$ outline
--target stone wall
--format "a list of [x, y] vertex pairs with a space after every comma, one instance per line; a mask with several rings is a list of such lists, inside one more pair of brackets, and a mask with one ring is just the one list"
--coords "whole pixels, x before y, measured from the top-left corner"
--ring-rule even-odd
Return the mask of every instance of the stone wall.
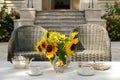
[[[42, 9], [42, 0], [10, 0], [6, 0], [6, 2], [10, 9], [11, 8], [15, 8], [16, 10], [16, 7], [18, 11], [20, 8], [27, 8], [29, 6], [29, 8], [33, 8], [32, 7], [36, 9], [37, 11], [41, 11]], [[80, 9], [80, 10], [84, 10], [88, 8], [88, 7], [91, 8], [92, 8], [92, 4], [94, 8], [99, 8], [103, 10], [106, 8], [104, 7], [107, 1], [109, 3], [114, 3], [114, 0], [80, 0], [80, 7], [79, 5]], [[4, 0], [0, 0], [0, 5], [1, 7], [2, 5], [1, 4], [3, 4]], [[28, 1], [29, 1], [29, 5], [28, 5]]]

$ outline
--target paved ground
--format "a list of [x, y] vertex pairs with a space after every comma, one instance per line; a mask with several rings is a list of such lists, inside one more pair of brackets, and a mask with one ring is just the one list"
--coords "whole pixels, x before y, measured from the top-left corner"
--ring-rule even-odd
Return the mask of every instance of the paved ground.
[[120, 61], [120, 42], [111, 42], [111, 47], [112, 59], [114, 61]]
[[[111, 42], [111, 49], [112, 57], [112, 61], [120, 61], [120, 42]], [[6, 61], [7, 59], [7, 55], [8, 43], [0, 43], [0, 61]]]
[[0, 61], [6, 61], [7, 59], [7, 55], [8, 43], [0, 43]]

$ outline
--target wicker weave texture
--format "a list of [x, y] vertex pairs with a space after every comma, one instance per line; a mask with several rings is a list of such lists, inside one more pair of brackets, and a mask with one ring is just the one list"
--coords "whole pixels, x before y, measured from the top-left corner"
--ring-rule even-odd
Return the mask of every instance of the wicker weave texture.
[[96, 24], [82, 24], [84, 25], [79, 25], [81, 26], [77, 27], [72, 31], [77, 31], [79, 32], [78, 36], [79, 40], [79, 42], [77, 46], [78, 50], [77, 54], [72, 57], [72, 60], [77, 61], [111, 61], [111, 50], [110, 46], [111, 48], [110, 40], [108, 36], [108, 33], [104, 27]]
[[46, 58], [40, 57], [40, 56], [35, 50], [35, 46], [37, 42], [41, 39], [45, 31], [45, 29], [40, 26], [30, 25], [26, 25], [22, 26], [14, 30], [12, 34], [10, 41], [9, 39], [8, 50], [8, 60], [12, 60], [11, 59], [14, 55], [18, 55], [20, 54], [30, 58], [32, 58], [32, 57], [36, 59], [34, 60], [46, 60]]

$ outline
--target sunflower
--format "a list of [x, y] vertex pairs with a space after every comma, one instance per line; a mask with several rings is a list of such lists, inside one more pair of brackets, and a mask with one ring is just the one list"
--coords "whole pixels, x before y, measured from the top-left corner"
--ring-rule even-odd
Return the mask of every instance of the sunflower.
[[54, 57], [55, 53], [56, 55], [57, 49], [57, 44], [53, 42], [50, 42], [47, 46], [46, 53], [46, 57], [49, 59], [53, 57]]
[[77, 44], [78, 42], [78, 38], [76, 38], [72, 40], [72, 42], [73, 44]]
[[42, 39], [47, 40], [48, 40], [49, 36], [48, 30], [45, 30], [44, 35], [43, 34]]
[[40, 43], [41, 48], [44, 50], [47, 48], [47, 44], [46, 40], [41, 40]]
[[35, 49], [41, 56], [42, 54], [42, 49], [40, 45], [40, 42], [37, 42], [37, 46], [36, 44]]
[[75, 39], [77, 34], [79, 33], [77, 32], [73, 32], [71, 36], [71, 40]]
[[75, 39], [74, 39], [70, 42], [67, 43], [65, 47], [66, 51], [68, 55], [73, 55], [74, 54], [76, 49], [76, 45], [78, 42], [78, 38], [77, 38]]
[[76, 48], [76, 44], [78, 43], [78, 39], [76, 35], [79, 33], [77, 32], [73, 32], [70, 37], [67, 36], [58, 32], [49, 32], [46, 30], [42, 38], [42, 40], [40, 40], [37, 44], [35, 48], [37, 52], [41, 55], [44, 53], [45, 53], [45, 55], [52, 63], [53, 61], [56, 57], [57, 55], [59, 59], [60, 57], [60, 62], [59, 60], [57, 64], [60, 65], [66, 64], [66, 60], [65, 58], [66, 58], [65, 56], [71, 55], [75, 54]]
[[49, 36], [50, 40], [58, 41], [59, 40], [61, 36], [59, 32], [50, 32]]
[[66, 36], [62, 34], [61, 37], [63, 39], [67, 38], [66, 37]]

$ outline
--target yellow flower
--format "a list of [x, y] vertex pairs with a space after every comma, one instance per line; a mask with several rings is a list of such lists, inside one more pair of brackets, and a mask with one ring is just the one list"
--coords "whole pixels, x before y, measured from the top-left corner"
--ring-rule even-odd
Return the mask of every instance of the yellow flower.
[[78, 42], [78, 38], [76, 38], [72, 40], [72, 42], [73, 44], [77, 44]]
[[42, 54], [42, 49], [40, 45], [40, 41], [39, 43], [38, 41], [35, 47], [35, 49], [41, 56]]
[[49, 34], [47, 29], [45, 32], [45, 33], [47, 40], [49, 38]]
[[47, 43], [46, 40], [41, 40], [39, 44], [40, 44], [40, 46], [44, 51], [47, 47]]
[[76, 45], [78, 42], [78, 38], [74, 39], [70, 42], [67, 43], [65, 47], [67, 55], [68, 54], [69, 55], [73, 55], [74, 54], [76, 49]]
[[50, 32], [49, 36], [50, 40], [58, 41], [59, 40], [61, 36], [59, 32]]
[[77, 32], [73, 32], [70, 37], [67, 36], [58, 32], [49, 32], [46, 30], [42, 38], [43, 39], [39, 41], [35, 47], [36, 50], [41, 56], [44, 52], [46, 56], [52, 63], [53, 61], [57, 55], [60, 60], [57, 64], [59, 65], [63, 65], [66, 64], [66, 58], [65, 56], [71, 55], [75, 54], [76, 48], [76, 44], [78, 43], [78, 39], [76, 35], [79, 33]]
[[79, 32], [73, 32], [71, 36], [71, 40], [75, 38], [78, 33]]
[[53, 57], [55, 56], [53, 55], [55, 55], [57, 51], [57, 47], [56, 43], [52, 42], [50, 42], [47, 46], [46, 53], [46, 57], [49, 59]]
[[43, 39], [47, 40], [49, 37], [49, 35], [48, 30], [45, 30], [43, 37]]
[[67, 37], [65, 35], [61, 35], [61, 38], [64, 39]]

